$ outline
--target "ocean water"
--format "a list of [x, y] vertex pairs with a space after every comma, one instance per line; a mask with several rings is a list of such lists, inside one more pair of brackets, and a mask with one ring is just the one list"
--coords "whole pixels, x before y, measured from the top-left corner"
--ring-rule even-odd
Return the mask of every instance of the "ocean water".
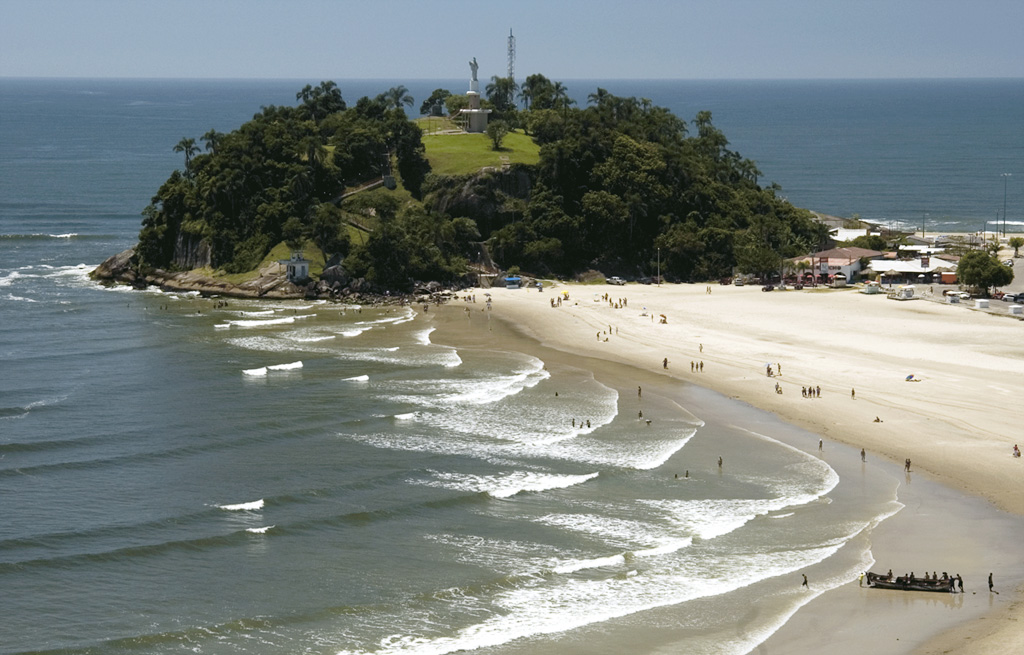
[[[264, 105], [292, 103], [300, 82], [0, 81], [0, 587], [3, 591], [0, 651], [72, 653], [617, 653], [635, 649], [639, 633], [650, 651], [680, 643], [691, 653], [748, 653], [818, 593], [849, 581], [871, 564], [870, 529], [898, 509], [898, 480], [837, 448], [819, 456], [815, 437], [696, 387], [663, 385], [639, 371], [560, 355], [525, 342], [488, 321], [481, 301], [418, 314], [407, 308], [353, 308], [321, 302], [214, 301], [190, 295], [98, 287], [86, 273], [107, 256], [133, 244], [147, 199], [180, 161], [170, 148], [183, 136], [230, 130]], [[703, 82], [621, 88], [601, 83], [618, 94], [688, 98]], [[784, 149], [752, 144], [736, 147], [755, 159], [788, 158]], [[339, 83], [349, 101], [391, 84]], [[828, 84], [792, 83], [808, 98], [840, 92]], [[722, 84], [718, 92], [739, 103], [745, 83]], [[813, 593], [798, 589], [801, 571], [815, 580]], [[1020, 83], [991, 83], [1012, 97]], [[1000, 125], [987, 137], [998, 150]], [[733, 136], [725, 110], [720, 126]]]

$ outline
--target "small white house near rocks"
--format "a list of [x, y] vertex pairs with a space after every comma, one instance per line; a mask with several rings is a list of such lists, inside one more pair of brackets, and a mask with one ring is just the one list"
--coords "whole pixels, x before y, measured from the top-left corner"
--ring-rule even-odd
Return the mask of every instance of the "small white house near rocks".
[[309, 279], [309, 260], [304, 259], [302, 251], [294, 251], [289, 260], [279, 260], [279, 263], [286, 267], [286, 277], [288, 281], [293, 283]]

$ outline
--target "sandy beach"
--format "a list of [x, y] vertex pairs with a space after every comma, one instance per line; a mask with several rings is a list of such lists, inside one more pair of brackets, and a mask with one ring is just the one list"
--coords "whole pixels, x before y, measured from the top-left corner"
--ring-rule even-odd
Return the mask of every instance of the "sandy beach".
[[[796, 613], [786, 625], [757, 649], [757, 653], [861, 652], [866, 646], [883, 653], [961, 653], [967, 655], [1024, 651], [1024, 627], [1017, 620], [1024, 580], [1024, 564], [1006, 556], [1024, 532], [1024, 459], [1012, 457], [1012, 447], [1021, 440], [1018, 400], [1024, 396], [1024, 321], [925, 300], [897, 302], [851, 290], [812, 289], [763, 292], [758, 286], [654, 285], [555, 285], [543, 289], [491, 289], [494, 317], [545, 346], [565, 352], [617, 362], [671, 379], [694, 383], [769, 412], [822, 438], [825, 448], [849, 448], [849, 458], [858, 460], [861, 447], [868, 462], [901, 472], [908, 457], [912, 468], [899, 498], [907, 507], [871, 534], [871, 549], [879, 569], [921, 568], [935, 561], [948, 562], [970, 580], [968, 592], [954, 600], [937, 600], [936, 595], [859, 589], [856, 581], [820, 596]], [[993, 570], [999, 595], [989, 593], [983, 577]], [[804, 397], [805, 387], [820, 388], [820, 397]], [[552, 298], [565, 292], [570, 296], [553, 308]]]

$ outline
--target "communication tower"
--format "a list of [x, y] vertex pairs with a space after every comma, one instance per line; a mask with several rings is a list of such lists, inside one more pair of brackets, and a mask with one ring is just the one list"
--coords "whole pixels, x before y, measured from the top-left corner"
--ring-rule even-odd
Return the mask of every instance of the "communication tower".
[[508, 58], [507, 77], [514, 80], [515, 49], [515, 38], [510, 27], [510, 32], [508, 38]]

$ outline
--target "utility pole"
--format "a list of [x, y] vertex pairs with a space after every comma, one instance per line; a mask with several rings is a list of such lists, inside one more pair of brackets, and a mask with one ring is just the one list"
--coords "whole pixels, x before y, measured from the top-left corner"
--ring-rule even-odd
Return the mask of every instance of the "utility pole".
[[1003, 218], [1003, 228], [1002, 232], [1004, 237], [1006, 236], [1006, 209], [1007, 187], [1007, 182], [1008, 178], [1013, 174], [1010, 173], [1005, 173], [1001, 174], [1004, 180], [1004, 195]]

